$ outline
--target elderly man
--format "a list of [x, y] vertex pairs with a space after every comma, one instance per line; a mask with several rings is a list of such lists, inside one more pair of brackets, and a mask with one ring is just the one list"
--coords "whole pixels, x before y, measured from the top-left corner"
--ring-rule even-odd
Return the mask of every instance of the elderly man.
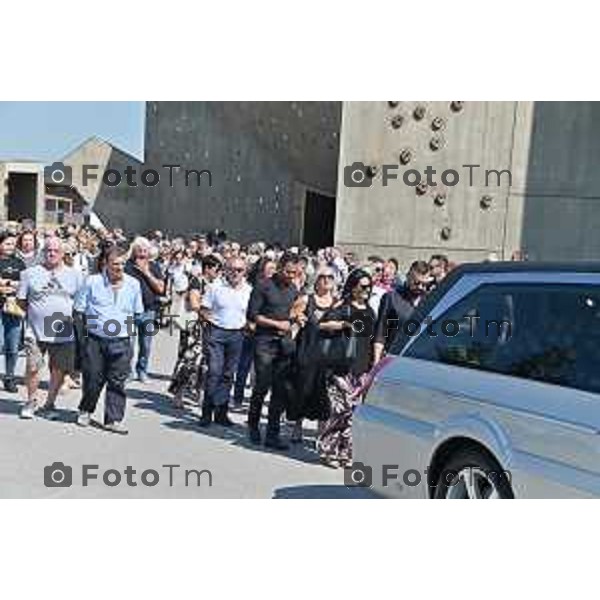
[[215, 282], [207, 287], [201, 306], [201, 316], [207, 323], [205, 345], [208, 367], [200, 426], [207, 426], [211, 424], [213, 413], [215, 423], [225, 426], [233, 425], [227, 415], [228, 404], [234, 376], [238, 365], [243, 343], [243, 331], [246, 325], [246, 314], [252, 288], [245, 280], [246, 263], [241, 258], [231, 258], [226, 266], [224, 279]]
[[83, 353], [83, 382], [82, 397], [79, 407], [78, 425], [88, 426], [102, 390], [106, 385], [105, 412], [104, 424], [106, 429], [115, 433], [124, 434], [129, 433], [123, 423], [126, 401], [125, 385], [129, 373], [132, 354], [131, 336], [135, 335], [135, 320], [144, 310], [141, 287], [138, 281], [124, 273], [126, 251], [118, 246], [114, 246], [107, 251], [105, 270], [101, 273], [90, 276], [76, 302], [75, 309], [84, 316], [86, 336]]
[[156, 332], [158, 311], [160, 307], [160, 297], [165, 294], [165, 281], [159, 266], [151, 258], [152, 244], [145, 238], [139, 237], [134, 240], [131, 247], [131, 258], [126, 264], [125, 273], [138, 280], [141, 288], [144, 310], [137, 323], [138, 353], [136, 368], [138, 380], [144, 383], [147, 379], [147, 372], [150, 356], [152, 339]]
[[25, 341], [26, 349], [26, 381], [28, 400], [21, 411], [21, 418], [32, 418], [38, 408], [39, 371], [43, 365], [45, 353], [49, 355], [50, 378], [46, 403], [42, 408], [48, 411], [54, 410], [57, 395], [63, 383], [65, 374], [73, 371], [75, 363], [75, 341], [72, 316], [74, 300], [83, 283], [83, 277], [80, 272], [63, 264], [63, 249], [61, 240], [55, 236], [46, 240], [43, 252], [43, 263], [23, 271], [17, 293], [17, 298], [23, 309], [26, 310], [28, 327]]

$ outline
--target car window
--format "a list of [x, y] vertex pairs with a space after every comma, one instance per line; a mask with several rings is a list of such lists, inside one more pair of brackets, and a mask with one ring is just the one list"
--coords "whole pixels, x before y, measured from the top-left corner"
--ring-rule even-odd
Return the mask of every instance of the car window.
[[540, 284], [497, 285], [491, 284], [480, 287], [451, 308], [428, 328], [429, 332], [423, 326], [421, 336], [407, 349], [406, 356], [516, 376], [600, 393], [600, 289], [596, 286]]

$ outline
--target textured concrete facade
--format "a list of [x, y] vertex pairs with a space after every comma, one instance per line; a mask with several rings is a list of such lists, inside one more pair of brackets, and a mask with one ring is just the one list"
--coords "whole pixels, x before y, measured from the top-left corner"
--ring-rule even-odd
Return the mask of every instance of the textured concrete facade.
[[[145, 168], [153, 168], [161, 173], [161, 184], [144, 192], [147, 209], [145, 228], [160, 227], [171, 232], [185, 233], [221, 228], [237, 239], [247, 242], [261, 239], [291, 244], [301, 242], [304, 228], [304, 204], [307, 192], [313, 191], [334, 197], [336, 192], [341, 102], [147, 102]], [[213, 184], [209, 188], [207, 176], [202, 176], [198, 186], [196, 176], [185, 179], [185, 169], [200, 171], [206, 169], [211, 171]], [[173, 175], [173, 187], [169, 185], [169, 171], [163, 168], [164, 164], [181, 165], [181, 170]]]
[[[343, 112], [337, 202], [336, 241], [364, 255], [371, 253], [398, 256], [404, 264], [435, 252], [445, 252], [454, 260], [480, 260], [492, 252], [507, 259], [516, 248], [523, 248], [533, 259], [572, 259], [600, 257], [600, 237], [594, 233], [600, 224], [600, 174], [596, 167], [600, 149], [600, 104], [592, 102], [345, 102]], [[347, 187], [344, 182], [344, 167], [358, 161], [378, 168], [369, 187]], [[428, 165], [435, 169], [438, 186], [418, 190], [403, 184], [402, 175], [405, 170], [416, 169], [422, 173]], [[384, 163], [399, 164], [401, 155], [410, 162], [398, 169], [398, 179], [384, 187], [381, 167]], [[444, 169], [456, 169], [461, 177], [457, 186], [444, 186], [439, 179]], [[501, 170], [510, 169], [512, 177], [490, 175], [486, 185], [485, 170]], [[461, 165], [481, 165], [469, 171]], [[468, 185], [470, 172], [473, 176], [473, 186]]]
[[[64, 164], [72, 169], [72, 183], [92, 210], [97, 214], [104, 224], [110, 227], [119, 227], [129, 231], [139, 231], [148, 221], [144, 190], [140, 183], [141, 162], [134, 157], [116, 148], [110, 144], [98, 138], [90, 138], [62, 159]], [[123, 176], [120, 184], [116, 186], [106, 185], [103, 181], [103, 174], [109, 170], [115, 170]], [[126, 185], [125, 169], [129, 166], [137, 171], [138, 187], [130, 187]], [[90, 168], [84, 184], [84, 165], [93, 166], [98, 168]]]

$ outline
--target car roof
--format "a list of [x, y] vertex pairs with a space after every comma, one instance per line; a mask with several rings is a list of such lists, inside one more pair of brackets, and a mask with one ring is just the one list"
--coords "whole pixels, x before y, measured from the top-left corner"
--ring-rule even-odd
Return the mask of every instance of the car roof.
[[[539, 261], [497, 261], [495, 262], [463, 263], [452, 270], [439, 285], [415, 310], [411, 318], [417, 321], [421, 321], [454, 284], [464, 276], [469, 275], [504, 273], [538, 273], [543, 272], [552, 273], [600, 273], [600, 261], [543, 262]], [[399, 333], [392, 342], [389, 352], [397, 355], [410, 337]]]
[[465, 263], [460, 265], [453, 269], [452, 274], [479, 273], [533, 272], [600, 272], [600, 260], [598, 261], [566, 261], [562, 262], [522, 261], [498, 262]]

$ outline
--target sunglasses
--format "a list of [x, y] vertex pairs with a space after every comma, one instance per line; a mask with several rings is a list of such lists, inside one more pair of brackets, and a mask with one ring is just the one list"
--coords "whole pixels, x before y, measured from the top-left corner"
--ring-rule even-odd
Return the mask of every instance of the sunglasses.
[[371, 291], [372, 289], [372, 285], [370, 284], [362, 284], [357, 287], [364, 291]]

